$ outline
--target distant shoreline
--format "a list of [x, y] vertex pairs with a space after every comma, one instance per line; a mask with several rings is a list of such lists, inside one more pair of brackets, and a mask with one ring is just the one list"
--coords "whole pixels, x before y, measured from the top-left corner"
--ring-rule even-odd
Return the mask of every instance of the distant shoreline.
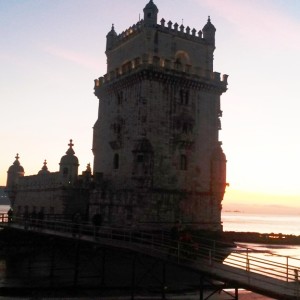
[[233, 242], [257, 243], [266, 244], [291, 245], [300, 245], [300, 236], [291, 234], [271, 233], [248, 232], [226, 231], [224, 231], [222, 234], [224, 241]]

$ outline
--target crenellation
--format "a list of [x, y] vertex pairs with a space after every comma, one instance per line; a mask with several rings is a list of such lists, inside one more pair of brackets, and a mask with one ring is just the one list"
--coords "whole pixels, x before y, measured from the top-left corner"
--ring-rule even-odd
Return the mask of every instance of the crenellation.
[[177, 34], [178, 31], [178, 28], [179, 26], [177, 22], [174, 24], [174, 30]]
[[212, 79], [214, 82], [222, 84], [222, 86], [227, 86], [228, 75], [224, 74], [223, 73], [221, 81], [221, 74], [218, 72], [212, 72], [208, 70], [205, 70], [199, 67], [194, 67], [188, 64], [184, 65], [176, 63], [176, 61], [172, 61], [156, 56], [152, 56], [144, 54], [143, 59], [139, 58], [135, 58], [134, 60], [128, 62], [122, 66], [122, 68], [112, 71], [97, 79], [95, 79], [95, 83], [94, 87], [98, 88], [107, 83], [112, 82], [124, 76], [128, 76], [132, 72], [145, 68], [153, 67], [163, 72], [181, 72], [186, 74], [186, 76], [201, 78], [206, 79], [204, 78]]
[[[158, 23], [154, 28], [154, 29], [162, 31], [171, 33], [175, 35], [179, 36], [183, 38], [190, 39], [203, 42], [204, 41], [202, 37], [202, 32], [200, 29], [198, 32], [198, 36], [196, 36], [196, 34], [197, 30], [195, 28], [191, 29], [188, 25], [186, 28], [183, 24], [179, 26], [179, 25], [176, 21], [173, 26], [172, 20], [167, 23], [168, 27], [165, 27], [166, 22], [164, 18], [162, 18], [159, 25]], [[131, 26], [118, 35], [117, 35], [115, 40], [114, 43], [114, 47], [116, 47], [121, 44], [127, 39], [131, 38], [142, 31], [145, 27], [144, 20], [141, 20]]]
[[228, 81], [227, 83], [228, 79], [228, 76], [230, 75], [224, 74], [223, 73], [222, 80], [223, 84], [224, 82], [224, 86], [226, 84], [227, 86]]
[[31, 175], [20, 178], [19, 182], [18, 183], [18, 188], [21, 189], [31, 189], [33, 188], [38, 189], [42, 187], [43, 188], [50, 188], [61, 185], [61, 181], [59, 177], [59, 172], [54, 172], [47, 174], [43, 174]]
[[213, 80], [218, 81], [222, 80], [221, 79], [220, 75], [222, 75], [218, 72], [213, 72]]

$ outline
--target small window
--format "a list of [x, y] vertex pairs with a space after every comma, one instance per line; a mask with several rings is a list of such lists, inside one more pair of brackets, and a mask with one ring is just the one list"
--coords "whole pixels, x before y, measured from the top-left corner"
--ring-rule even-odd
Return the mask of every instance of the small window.
[[114, 169], [119, 169], [119, 154], [116, 153], [114, 156], [114, 157], [113, 161]]
[[147, 16], [149, 18], [151, 18], [151, 13], [148, 13]]
[[181, 155], [180, 158], [180, 170], [187, 170], [187, 160], [186, 155]]
[[188, 133], [188, 126], [189, 128], [188, 123], [183, 123], [182, 130], [183, 133]]
[[113, 125], [114, 131], [115, 134], [120, 134], [121, 132], [121, 125], [117, 123], [116, 123]]
[[68, 173], [68, 168], [65, 167], [63, 170], [63, 175], [67, 175]]
[[123, 93], [121, 90], [117, 95], [117, 101], [118, 105], [121, 105], [123, 101]]
[[142, 163], [144, 160], [144, 155], [142, 154], [138, 154], [137, 158], [137, 162], [140, 163]]
[[180, 104], [188, 105], [189, 103], [189, 91], [184, 90], [180, 90]]

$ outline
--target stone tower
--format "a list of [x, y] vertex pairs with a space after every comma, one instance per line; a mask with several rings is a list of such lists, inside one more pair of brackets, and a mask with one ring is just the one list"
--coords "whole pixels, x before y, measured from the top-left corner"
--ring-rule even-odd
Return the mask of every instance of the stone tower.
[[[221, 205], [226, 185], [226, 158], [222, 150], [219, 135], [222, 113], [220, 106], [220, 96], [227, 90], [227, 76], [213, 71], [213, 55], [215, 48], [215, 29], [209, 17], [206, 25], [199, 31], [161, 19], [160, 24], [157, 23], [158, 7], [150, 0], [144, 9], [144, 19], [117, 35], [113, 25], [107, 36], [106, 52], [107, 58], [107, 73], [95, 81], [95, 94], [99, 100], [99, 115], [94, 127], [93, 145], [95, 178], [102, 178], [98, 189], [102, 191], [101, 197], [95, 193], [93, 203], [100, 206], [108, 222], [132, 222], [142, 224], [169, 224], [179, 219], [185, 224], [197, 229], [221, 230]], [[111, 200], [103, 198], [103, 189], [110, 189]]]

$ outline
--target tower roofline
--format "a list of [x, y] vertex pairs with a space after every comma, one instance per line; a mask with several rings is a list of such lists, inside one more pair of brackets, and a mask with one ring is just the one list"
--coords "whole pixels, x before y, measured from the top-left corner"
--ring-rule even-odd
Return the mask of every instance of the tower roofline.
[[226, 91], [227, 87], [227, 82], [228, 74], [223, 74], [222, 78], [220, 72], [214, 72], [208, 71], [198, 68], [193, 68], [185, 69], [183, 68], [180, 70], [176, 68], [175, 64], [166, 65], [166, 63], [158, 65], [154, 65], [151, 61], [141, 63], [140, 65], [134, 65], [134, 61], [130, 64], [127, 65], [132, 67], [121, 73], [117, 73], [113, 71], [108, 74], [106, 74], [102, 77], [95, 79], [95, 84], [94, 89], [96, 90], [104, 85], [108, 84], [113, 83], [134, 74], [138, 73], [142, 71], [151, 71], [156, 74], [160, 73], [165, 74], [172, 76], [179, 76], [181, 79], [183, 74], [186, 79], [190, 80], [199, 81], [204, 83], [208, 83], [219, 88], [224, 92]]
[[[179, 26], [178, 23], [174, 23], [170, 21], [166, 24], [165, 20], [161, 18], [160, 24], [156, 24], [155, 29], [163, 32], [171, 34], [178, 37], [200, 43], [205, 43], [205, 39], [202, 36], [202, 30], [197, 30], [188, 26], [182, 26], [184, 25]], [[133, 37], [142, 31], [144, 27], [144, 20], [142, 19], [119, 34], [116, 33], [114, 40], [114, 46], [111, 50], [121, 44], [125, 41]]]

